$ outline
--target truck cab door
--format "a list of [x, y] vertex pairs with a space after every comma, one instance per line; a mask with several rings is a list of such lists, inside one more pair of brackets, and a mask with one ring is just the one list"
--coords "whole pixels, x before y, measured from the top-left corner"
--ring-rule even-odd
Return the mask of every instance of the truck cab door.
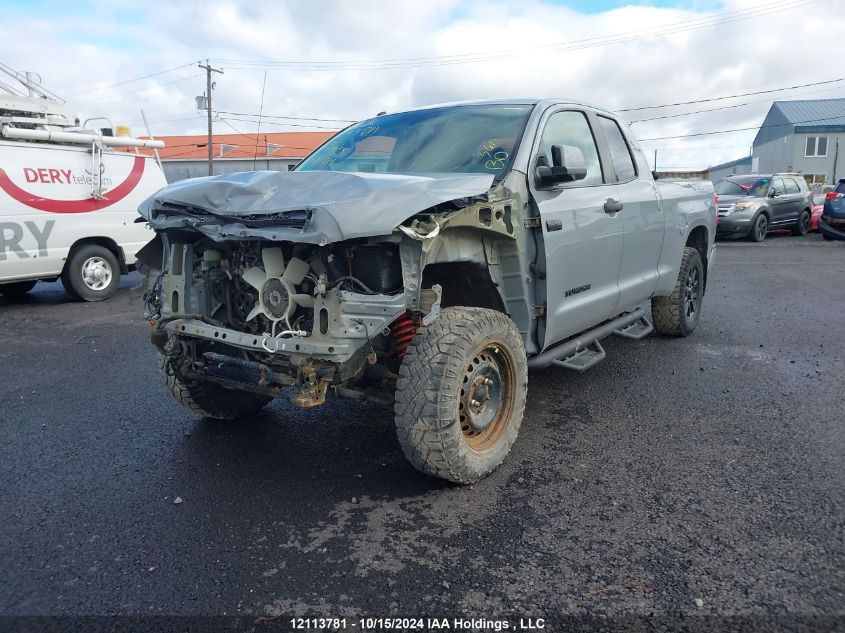
[[[623, 220], [624, 231], [622, 256], [619, 274], [620, 299], [617, 311], [632, 308], [651, 297], [659, 280], [659, 263], [666, 229], [664, 216], [658, 197], [657, 189], [651, 176], [644, 178], [640, 172], [647, 171], [648, 167], [640, 153], [632, 151], [631, 145], [618, 122], [612, 118], [598, 114], [596, 118], [604, 135], [622, 207], [620, 214]], [[636, 160], [637, 154], [642, 160]]]
[[[537, 269], [537, 305], [545, 305], [545, 325], [539, 329], [538, 342], [543, 349], [613, 316], [619, 298], [618, 275], [622, 252], [622, 219], [615, 209], [617, 188], [605, 182], [607, 165], [603, 165], [598, 151], [595, 116], [579, 110], [554, 108], [544, 114], [531, 155], [529, 186], [535, 208], [535, 215], [539, 215]], [[583, 157], [587, 175], [582, 179], [548, 185], [539, 183], [535, 173], [537, 165], [552, 164], [552, 146], [577, 148]]]

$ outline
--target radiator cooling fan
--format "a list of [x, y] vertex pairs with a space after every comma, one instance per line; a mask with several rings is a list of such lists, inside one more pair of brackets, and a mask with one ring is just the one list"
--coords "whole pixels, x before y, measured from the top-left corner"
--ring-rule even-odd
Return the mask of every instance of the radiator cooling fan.
[[263, 313], [272, 322], [288, 320], [298, 306], [313, 307], [314, 303], [313, 297], [307, 294], [297, 293], [295, 287], [302, 282], [310, 268], [308, 262], [294, 257], [285, 265], [283, 252], [279, 247], [262, 248], [262, 258], [263, 268], [254, 267], [244, 271], [242, 278], [259, 292], [258, 300], [246, 319], [248, 321]]

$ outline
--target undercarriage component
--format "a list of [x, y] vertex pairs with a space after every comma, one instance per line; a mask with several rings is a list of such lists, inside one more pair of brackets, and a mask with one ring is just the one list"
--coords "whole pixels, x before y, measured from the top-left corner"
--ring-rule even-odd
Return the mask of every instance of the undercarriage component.
[[300, 369], [301, 384], [300, 390], [291, 400], [292, 404], [305, 409], [317, 407], [325, 403], [326, 397], [326, 392], [331, 380], [331, 376], [320, 376], [316, 368], [312, 367], [305, 367]]
[[390, 326], [390, 330], [395, 351], [399, 359], [404, 358], [408, 347], [416, 334], [417, 324], [410, 312], [406, 312], [394, 321]]

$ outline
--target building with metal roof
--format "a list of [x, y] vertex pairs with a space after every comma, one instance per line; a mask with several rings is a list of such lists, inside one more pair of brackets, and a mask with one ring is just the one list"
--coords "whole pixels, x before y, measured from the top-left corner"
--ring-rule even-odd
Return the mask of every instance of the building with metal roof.
[[845, 99], [774, 101], [753, 142], [751, 173], [797, 172], [802, 174], [812, 186], [833, 183], [845, 176], [845, 159], [839, 154], [845, 151]]
[[745, 157], [709, 167], [707, 171], [709, 179], [715, 183], [731, 175], [739, 175], [751, 173], [752, 163], [752, 156], [745, 156]]

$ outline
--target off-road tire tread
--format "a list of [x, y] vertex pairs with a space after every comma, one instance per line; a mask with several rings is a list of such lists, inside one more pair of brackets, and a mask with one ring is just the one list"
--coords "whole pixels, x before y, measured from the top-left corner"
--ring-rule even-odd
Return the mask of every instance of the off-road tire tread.
[[174, 399], [182, 405], [187, 410], [215, 420], [234, 420], [255, 413], [272, 400], [272, 398], [246, 392], [240, 392], [198, 382], [186, 382], [177, 377], [169, 367], [168, 359], [166, 355], [159, 353], [159, 366], [167, 387]]
[[[395, 420], [399, 442], [406, 457], [417, 469], [430, 475], [458, 483], [473, 483], [496, 468], [508, 453], [516, 437], [523, 417], [527, 391], [527, 362], [523, 341], [514, 323], [507, 315], [491, 309], [459, 307], [450, 307], [442, 310], [439, 318], [427, 327], [421, 327], [409, 348], [401, 366], [395, 394]], [[511, 419], [495, 446], [489, 450], [492, 461], [481, 469], [467, 457], [467, 447], [463, 445], [457, 408], [461, 380], [471, 353], [490, 332], [499, 332], [502, 345], [509, 346], [514, 365], [514, 399]]]
[[[655, 330], [660, 334], [679, 337], [688, 335], [694, 330], [687, 330], [681, 315], [683, 307], [683, 293], [689, 268], [697, 262], [703, 272], [700, 255], [696, 249], [691, 247], [685, 247], [683, 253], [679, 272], [671, 296], [653, 297], [651, 301], [652, 319]], [[703, 284], [703, 273], [700, 278]]]

